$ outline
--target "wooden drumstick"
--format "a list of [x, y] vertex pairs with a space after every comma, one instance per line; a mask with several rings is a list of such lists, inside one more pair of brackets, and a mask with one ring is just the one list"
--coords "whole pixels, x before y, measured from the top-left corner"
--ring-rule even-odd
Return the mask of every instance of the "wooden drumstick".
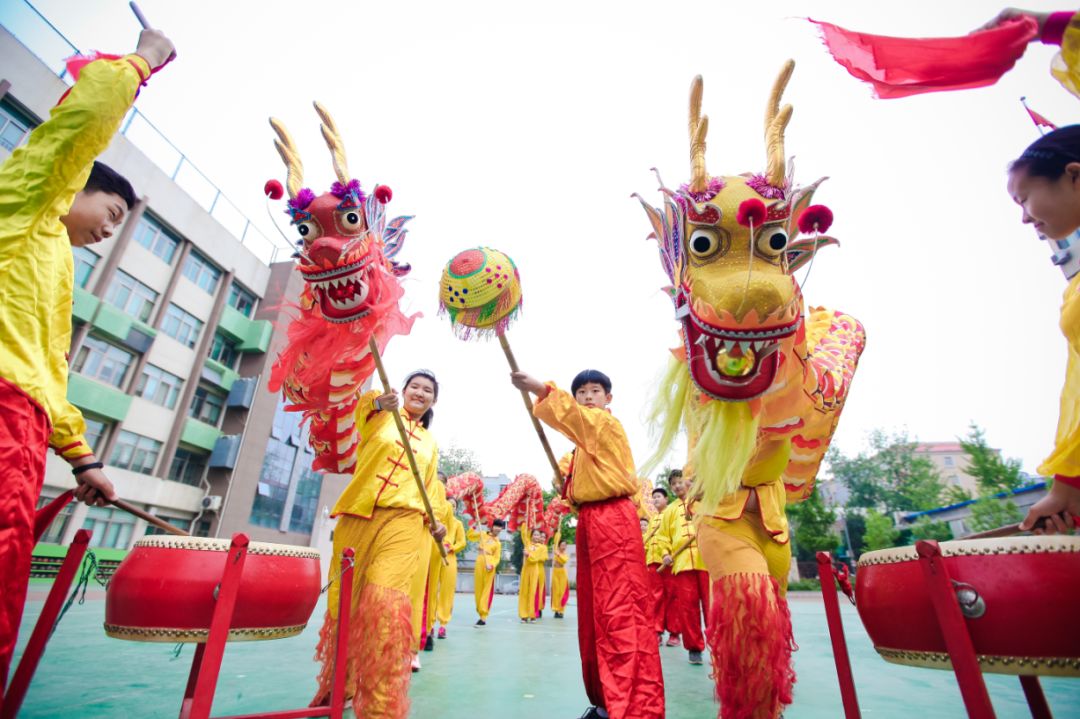
[[[672, 568], [675, 560], [696, 541], [696, 537], [692, 537], [675, 551], [671, 556], [672, 560]], [[666, 565], [661, 564], [657, 571], [658, 573], [662, 571]]]
[[116, 507], [143, 520], [168, 533], [180, 536], [191, 536], [190, 533], [183, 530], [163, 520], [158, 517], [136, 507], [119, 498], [115, 500], [105, 500]]
[[[542, 426], [533, 413], [533, 404], [528, 391], [520, 390], [525, 405], [530, 418], [554, 473], [554, 486], [557, 492], [562, 492], [563, 479], [557, 462]], [[501, 346], [513, 372], [519, 372], [520, 370], [504, 332], [497, 336]]]
[[135, 16], [143, 29], [153, 29], [146, 17], [142, 12], [137, 3], [131, 0], [129, 6]]
[[[422, 479], [420, 475], [405, 426], [398, 410], [394, 408], [392, 412], [411, 470], [432, 528], [436, 527], [437, 521], [434, 515], [432, 506]], [[391, 386], [379, 351], [374, 336], [369, 339], [369, 349], [375, 362], [380, 379], [386, 393], [391, 392]], [[447, 554], [443, 544], [440, 540], [437, 545], [444, 564], [448, 565]]]

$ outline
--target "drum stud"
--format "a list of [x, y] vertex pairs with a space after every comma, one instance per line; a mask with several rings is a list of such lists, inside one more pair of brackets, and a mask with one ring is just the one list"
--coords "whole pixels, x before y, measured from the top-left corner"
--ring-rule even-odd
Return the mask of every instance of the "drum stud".
[[972, 619], [976, 619], [982, 617], [986, 611], [986, 606], [985, 602], [976, 589], [972, 585], [954, 580], [952, 582], [962, 614], [967, 618]]

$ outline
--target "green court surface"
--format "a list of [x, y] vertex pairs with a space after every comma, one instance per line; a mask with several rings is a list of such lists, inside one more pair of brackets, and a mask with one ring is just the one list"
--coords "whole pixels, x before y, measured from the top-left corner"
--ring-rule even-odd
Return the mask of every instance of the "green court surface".
[[[437, 641], [436, 651], [422, 653], [423, 670], [412, 677], [412, 716], [421, 719], [575, 719], [587, 705], [581, 682], [573, 599], [564, 620], [551, 619], [549, 611], [537, 624], [523, 625], [517, 620], [515, 596], [496, 596], [488, 627], [476, 628], [471, 596], [458, 594], [448, 639]], [[193, 650], [189, 644], [174, 658], [174, 645], [128, 642], [106, 638], [102, 629], [105, 602], [99, 596], [73, 606], [52, 639], [21, 712], [26, 719], [148, 719], [176, 717]], [[299, 637], [274, 641], [230, 644], [226, 651], [214, 707], [215, 715], [298, 708], [307, 704], [314, 690], [312, 655], [318, 629], [316, 621]], [[952, 673], [895, 666], [883, 662], [872, 649], [853, 607], [844, 602], [844, 620], [864, 717], [961, 718], [965, 716]], [[787, 719], [831, 719], [843, 716], [821, 599], [815, 595], [795, 595], [791, 604], [796, 639], [800, 647], [795, 659], [798, 676], [794, 705], [784, 714]], [[717, 716], [707, 666], [689, 666], [684, 649], [663, 647], [662, 652], [666, 686], [667, 716], [673, 719], [709, 719]], [[1018, 680], [1011, 676], [986, 676], [997, 714], [1000, 719], [1029, 716]], [[1058, 717], [1080, 716], [1080, 679], [1043, 679], [1048, 701]], [[35, 592], [24, 615], [19, 652], [42, 606], [41, 592]]]

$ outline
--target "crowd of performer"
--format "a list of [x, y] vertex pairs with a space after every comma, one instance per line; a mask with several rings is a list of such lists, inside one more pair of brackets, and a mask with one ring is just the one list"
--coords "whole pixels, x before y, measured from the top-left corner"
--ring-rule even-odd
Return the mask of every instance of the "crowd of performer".
[[[50, 447], [71, 465], [78, 499], [100, 505], [117, 497], [86, 441], [82, 415], [66, 398], [73, 280], [71, 248], [110, 237], [135, 202], [130, 183], [93, 159], [104, 150], [141, 87], [174, 56], [172, 44], [159, 31], [145, 30], [133, 54], [84, 62], [76, 83], [44, 122], [0, 169], [0, 480], [0, 687], [4, 687], [22, 613], [35, 533], [35, 507], [42, 487], [46, 452]], [[576, 514], [576, 617], [584, 687], [591, 704], [584, 718], [657, 719], [666, 715], [660, 647], [683, 646], [690, 664], [699, 665], [719, 632], [710, 581], [727, 574], [702, 554], [698, 535], [701, 519], [691, 466], [670, 473], [664, 486], [643, 492], [624, 427], [609, 410], [613, 381], [600, 370], [586, 369], [573, 378], [568, 390], [520, 371], [512, 372], [509, 383], [531, 397], [535, 417], [575, 445], [557, 489]], [[335, 635], [338, 584], [332, 584], [317, 651], [322, 668], [314, 702], [324, 702], [330, 688], [336, 643], [348, 642], [347, 690], [359, 717], [406, 717], [410, 672], [420, 670], [420, 653], [447, 637], [457, 582], [458, 560], [469, 539], [479, 547], [473, 574], [478, 629], [488, 625], [507, 523], [500, 517], [466, 531], [437, 471], [439, 454], [431, 426], [440, 388], [434, 371], [409, 372], [399, 392], [374, 390], [358, 396], [353, 417], [358, 440], [353, 478], [333, 507], [335, 557], [347, 546], [355, 549], [354, 622], [350, 637]], [[1023, 152], [1010, 169], [1008, 192], [1023, 209], [1023, 218], [1047, 237], [1061, 240], [1080, 228], [1080, 126], [1050, 132]], [[1057, 478], [1049, 495], [1033, 507], [1024, 525], [1046, 518], [1050, 530], [1069, 531], [1080, 506], [1080, 283], [1074, 277], [1066, 291], [1061, 327], [1069, 343], [1069, 362], [1055, 451], [1039, 471]], [[522, 624], [542, 620], [545, 606], [562, 619], [571, 593], [566, 570], [570, 555], [568, 544], [525, 527], [517, 613]], [[1043, 40], [1063, 45], [1063, 58], [1054, 75], [1076, 93], [1080, 24], [1077, 17], [1006, 11], [998, 21], [1022, 15], [1035, 19]], [[400, 413], [424, 488], [412, 484], [394, 416]], [[789, 695], [770, 704], [760, 716], [773, 716]], [[760, 508], [746, 504], [751, 519]], [[425, 491], [434, 513], [426, 512]]]

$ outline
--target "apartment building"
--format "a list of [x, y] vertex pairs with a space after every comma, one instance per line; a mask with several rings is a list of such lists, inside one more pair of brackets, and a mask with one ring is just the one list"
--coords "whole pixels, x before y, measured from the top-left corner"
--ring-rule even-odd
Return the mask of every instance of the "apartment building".
[[[284, 338], [274, 330], [288, 321], [283, 307], [296, 298], [302, 285], [283, 239], [276, 248], [251, 242], [250, 222], [226, 228], [214, 206], [225, 200], [218, 189], [211, 203], [197, 201], [177, 180], [179, 172], [193, 168], [183, 155], [171, 175], [126, 136], [120, 133], [100, 159], [132, 181], [140, 200], [115, 236], [91, 247], [73, 249], [76, 279], [68, 398], [85, 413], [88, 439], [121, 497], [196, 535], [221, 536], [244, 530], [255, 540], [316, 545], [325, 508], [339, 492], [348, 478], [313, 474], [305, 434], [295, 414], [284, 412], [278, 397], [265, 390], [269, 367]], [[39, 124], [68, 86], [34, 51], [34, 35], [17, 36], [0, 26], [0, 163]], [[66, 544], [82, 526], [93, 530], [92, 545], [126, 548], [143, 535], [160, 531], [117, 509], [70, 505], [51, 527], [43, 541]], [[67, 464], [50, 455], [41, 504], [75, 484]]]

